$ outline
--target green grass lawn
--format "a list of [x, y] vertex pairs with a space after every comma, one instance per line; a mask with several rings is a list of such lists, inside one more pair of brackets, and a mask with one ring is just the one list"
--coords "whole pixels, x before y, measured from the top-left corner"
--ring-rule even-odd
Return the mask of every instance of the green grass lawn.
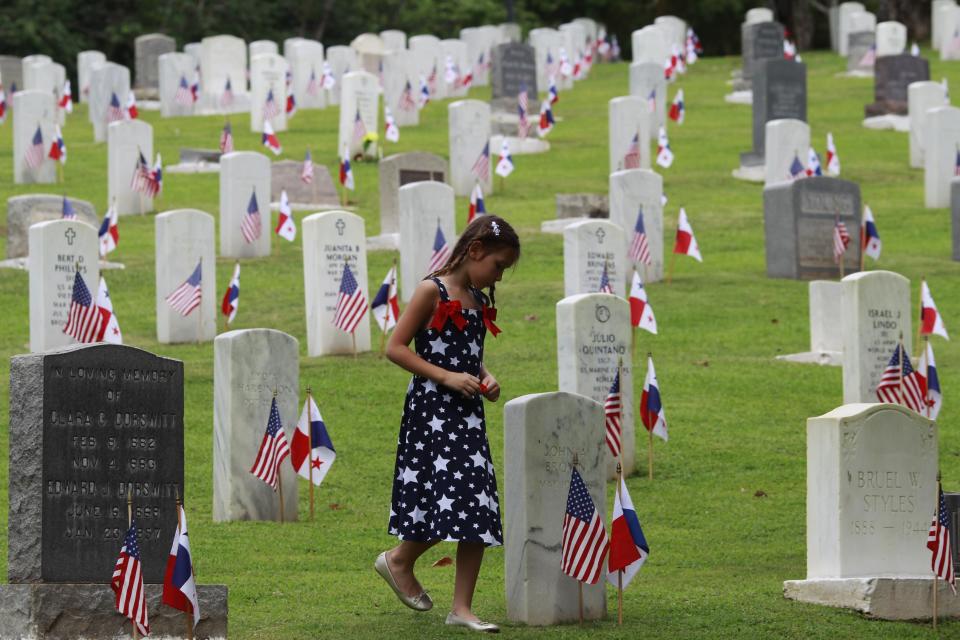
[[[657, 479], [635, 476], [627, 481], [652, 551], [648, 562], [624, 596], [625, 627], [617, 628], [613, 589], [606, 621], [543, 630], [507, 625], [512, 636], [688, 638], [721, 637], [929, 637], [929, 625], [871, 621], [855, 613], [786, 601], [781, 582], [805, 577], [805, 421], [842, 403], [841, 369], [775, 362], [774, 355], [806, 350], [808, 344], [807, 283], [765, 277], [761, 185], [737, 181], [729, 174], [751, 142], [750, 107], [725, 104], [726, 80], [740, 59], [702, 59], [669, 92], [684, 88], [687, 110], [685, 125], [669, 128], [676, 163], [663, 173], [666, 193], [665, 244], [670, 248], [679, 206], [686, 207], [705, 261], [678, 258], [672, 283], [648, 286], [661, 334], [640, 334], [638, 352], [653, 350], [672, 439], [657, 443]], [[121, 247], [109, 257], [127, 269], [105, 272], [126, 342], [185, 362], [186, 487], [194, 560], [199, 582], [230, 586], [230, 634], [236, 638], [449, 637], [443, 621], [452, 593], [453, 567], [429, 568], [438, 557], [455, 554], [452, 545], [440, 545], [425, 556], [419, 576], [438, 604], [433, 612], [419, 615], [403, 608], [371, 568], [375, 556], [394, 542], [386, 533], [396, 437], [408, 375], [374, 352], [353, 358], [307, 358], [301, 245], [274, 238], [271, 258], [243, 261], [242, 302], [234, 328], [272, 327], [290, 333], [301, 342], [301, 386], [312, 386], [339, 456], [318, 495], [318, 518], [293, 524], [212, 522], [213, 344], [170, 346], [156, 343], [153, 262], [154, 220], [147, 216], [120, 219]], [[502, 403], [517, 396], [556, 389], [555, 303], [562, 297], [562, 236], [539, 234], [540, 221], [553, 218], [556, 192], [607, 192], [607, 100], [628, 93], [628, 64], [595, 66], [589, 79], [561, 95], [549, 154], [514, 157], [516, 171], [486, 205], [516, 225], [523, 241], [523, 258], [497, 289], [502, 336], [487, 342], [487, 365], [503, 385]], [[926, 275], [949, 330], [960, 331], [960, 285], [957, 263], [951, 261], [949, 211], [923, 209], [923, 172], [908, 168], [907, 134], [862, 129], [863, 105], [872, 101], [873, 81], [837, 77], [846, 62], [832, 53], [803, 53], [808, 67], [809, 117], [814, 145], [824, 156], [825, 135], [834, 133], [845, 178], [859, 183], [884, 240], [881, 266], [910, 278], [917, 299], [921, 274]], [[69, 151], [65, 192], [93, 202], [101, 215], [107, 198], [106, 144], [96, 145], [82, 105], [64, 130]], [[935, 345], [945, 400], [940, 432], [941, 464], [947, 490], [960, 489], [960, 436], [954, 431], [960, 411], [960, 347], [937, 338]], [[306, 147], [336, 175], [337, 108], [299, 112], [281, 137], [285, 158], [302, 159]], [[4, 269], [0, 273], [0, 354], [4, 360], [28, 349], [28, 274]], [[154, 144], [168, 164], [176, 161], [179, 147], [216, 147], [222, 120], [218, 117], [160, 119], [158, 112], [140, 112], [154, 127]], [[158, 210], [193, 207], [216, 214], [218, 207], [218, 175], [168, 175]], [[447, 155], [446, 105], [432, 102], [388, 153], [417, 150]], [[475, 598], [475, 610], [486, 619], [505, 621], [502, 549], [488, 551]], [[377, 167], [357, 162], [355, 199], [370, 236], [379, 233]], [[61, 191], [63, 186], [12, 185], [11, 122], [0, 128], [0, 196]], [[488, 407], [488, 431], [502, 486], [502, 410]], [[237, 149], [261, 150], [258, 134], [249, 133], [246, 116], [233, 118]], [[383, 252], [368, 254], [371, 291], [377, 288], [394, 255]], [[932, 77], [960, 87], [960, 67], [931, 58]], [[0, 485], [8, 476], [8, 428], [0, 430]], [[6, 548], [7, 494], [0, 490], [0, 547]], [[226, 288], [234, 260], [218, 260], [217, 290]], [[7, 424], [8, 384], [0, 385], [0, 423]], [[467, 199], [457, 199], [458, 229], [465, 225]], [[943, 623], [943, 636], [960, 634], [960, 623]], [[300, 517], [307, 515], [306, 484], [300, 490]], [[643, 383], [642, 365], [634, 375], [636, 398]], [[487, 100], [489, 88], [476, 88], [470, 96]]]

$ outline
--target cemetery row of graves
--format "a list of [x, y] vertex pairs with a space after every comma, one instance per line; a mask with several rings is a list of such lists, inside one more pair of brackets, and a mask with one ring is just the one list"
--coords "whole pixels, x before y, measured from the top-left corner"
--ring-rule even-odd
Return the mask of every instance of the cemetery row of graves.
[[[117, 613], [108, 581], [131, 515], [137, 518], [152, 633], [186, 634], [193, 624], [160, 601], [166, 560], [184, 501], [199, 598], [198, 638], [227, 635], [245, 637], [401, 634], [445, 637], [442, 617], [403, 612], [369, 565], [393, 540], [387, 534], [392, 464], [407, 375], [381, 355], [395, 294], [402, 306], [475, 215], [500, 214], [521, 232], [522, 258], [497, 287], [499, 335], [486, 341], [484, 362], [504, 387], [500, 404], [487, 403], [487, 427], [501, 493], [506, 545], [488, 550], [473, 608], [522, 636], [538, 632], [524, 625], [555, 625], [558, 637], [632, 631], [682, 637], [847, 634], [919, 638], [936, 592], [940, 615], [957, 616], [960, 606], [944, 582], [934, 583], [926, 543], [941, 471], [947, 493], [958, 487], [960, 441], [950, 428], [956, 350], [946, 338], [958, 308], [960, 110], [948, 105], [955, 42], [936, 30], [932, 48], [912, 46], [905, 28], [844, 2], [830, 19], [835, 51], [797, 53], [770, 11], [753, 9], [743, 19], [743, 59], [697, 58], [695, 38], [682, 20], [666, 16], [632, 33], [630, 65], [616, 61], [618, 45], [591, 19], [521, 35], [515, 25], [466, 29], [456, 41], [392, 32], [365, 34], [344, 48], [293, 38], [281, 45], [216, 35], [178, 51], [165, 35], [138, 38], [136, 75], [87, 51], [79, 56], [76, 102], [68, 112], [63, 67], [41, 56], [0, 62], [10, 108], [0, 135], [0, 174], [13, 176], [0, 292], [7, 314], [0, 341], [11, 364], [0, 472], [11, 488], [0, 497], [10, 598], [56, 601], [55, 611], [85, 612], [57, 617], [38, 604], [0, 624], [0, 636], [36, 617], [52, 633], [129, 633], [130, 622]], [[608, 529], [619, 461], [650, 554], [622, 594], [603, 579], [584, 585], [560, 571], [561, 527], [574, 461]], [[441, 544], [425, 555], [417, 574], [438, 603], [450, 601], [453, 548]], [[274, 408], [294, 452], [273, 474], [255, 474]], [[329, 441], [301, 456], [295, 443], [297, 423], [323, 423]], [[84, 308], [111, 307], [94, 322], [75, 329], [79, 280]], [[617, 383], [621, 408], [614, 437], [604, 410]], [[327, 466], [314, 482], [297, 478], [319, 454]], [[932, 12], [957, 21], [960, 9], [941, 0]], [[912, 355], [914, 370], [890, 369], [892, 356]], [[121, 342], [125, 345], [60, 351], [78, 342]], [[915, 410], [875, 406], [879, 395]], [[662, 403], [649, 420], [652, 382]]]

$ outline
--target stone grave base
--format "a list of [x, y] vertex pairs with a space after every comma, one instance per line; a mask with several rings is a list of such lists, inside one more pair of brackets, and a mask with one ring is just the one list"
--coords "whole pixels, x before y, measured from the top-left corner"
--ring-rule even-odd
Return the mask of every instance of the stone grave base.
[[171, 165], [163, 168], [165, 173], [195, 174], [200, 173], [219, 173], [220, 169], [219, 163], [210, 163], [202, 162], [194, 162], [180, 163], [175, 165]]
[[[6, 268], [13, 269], [28, 270], [29, 267], [28, 262], [29, 258], [26, 256], [13, 258], [0, 261], [0, 269]], [[108, 262], [109, 261], [99, 260], [99, 270], [125, 269], [125, 265], [122, 263]]]
[[850, 78], [874, 78], [874, 74], [872, 70], [852, 70], [848, 71], [835, 74], [835, 77]]
[[910, 127], [908, 116], [889, 114], [876, 116], [868, 117], [863, 120], [862, 124], [864, 128], [876, 130], [894, 130], [900, 132], [909, 132]]
[[568, 226], [581, 222], [593, 219], [589, 217], [584, 216], [582, 217], [575, 217], [565, 218], [543, 221], [541, 224], [541, 232], [551, 234], [562, 234]]
[[[331, 210], [338, 210], [355, 211], [356, 207], [351, 206], [345, 207], [336, 201], [332, 201], [321, 203], [297, 203], [293, 202], [289, 203], [292, 211], [304, 211], [319, 212]], [[279, 211], [279, 202], [270, 202], [271, 211]]]
[[765, 180], [765, 167], [762, 165], [746, 166], [742, 166], [732, 171], [732, 176], [737, 179], [750, 182], [763, 183]]
[[822, 366], [842, 366], [842, 353], [835, 351], [812, 351], [808, 352], [782, 355], [775, 356], [777, 360], [797, 363], [810, 364], [818, 364]]
[[[524, 139], [511, 135], [506, 136], [510, 149], [511, 155], [522, 155], [542, 153], [548, 151], [550, 147], [549, 143], [545, 140], [536, 137], [534, 130], [534, 135]], [[496, 134], [490, 137], [490, 143], [491, 155], [498, 154], [505, 136]]]
[[[201, 98], [202, 107], [195, 107], [194, 111], [194, 115], [217, 115], [242, 113], [246, 113], [250, 112], [250, 98], [249, 94], [235, 94], [233, 102], [229, 107], [225, 108], [218, 104], [219, 98], [215, 99], [209, 98]], [[211, 103], [205, 101], [210, 99]]]
[[[130, 637], [131, 625], [130, 620], [116, 612], [115, 595], [109, 584], [0, 584], [0, 639], [51, 639], [84, 638], [88, 639]], [[228, 590], [225, 585], [198, 585], [198, 595], [201, 618], [195, 629], [195, 639], [223, 639], [227, 638]], [[146, 584], [145, 589], [151, 633], [150, 639], [187, 638], [185, 613], [161, 604], [162, 584]]]
[[724, 98], [725, 102], [733, 104], [752, 105], [753, 99], [752, 90], [741, 90], [739, 91], [735, 90], [731, 93], [727, 94]]
[[[784, 596], [789, 599], [815, 604], [856, 610], [870, 617], [888, 620], [928, 620], [932, 618], [932, 577], [897, 578], [887, 577], [864, 577], [860, 578], [800, 580], [784, 581]], [[951, 618], [960, 617], [960, 597], [954, 597], [948, 585], [941, 580], [938, 584], [938, 613], [941, 618]]]
[[367, 240], [367, 251], [380, 251], [385, 250], [398, 251], [400, 247], [400, 233], [391, 233], [368, 237]]

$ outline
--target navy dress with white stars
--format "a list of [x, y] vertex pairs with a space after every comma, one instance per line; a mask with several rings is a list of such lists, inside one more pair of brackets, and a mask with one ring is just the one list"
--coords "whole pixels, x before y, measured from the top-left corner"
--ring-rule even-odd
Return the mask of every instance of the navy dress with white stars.
[[[419, 376], [413, 376], [407, 391], [398, 442], [389, 526], [389, 532], [403, 540], [426, 542], [435, 540], [481, 542], [489, 546], [503, 544], [495, 474], [486, 433], [482, 395], [467, 399], [460, 393]], [[436, 278], [431, 278], [439, 289], [441, 301], [430, 328], [418, 330], [414, 340], [415, 351], [422, 359], [447, 370], [480, 376], [486, 327], [481, 310], [459, 309], [459, 303], [450, 300], [444, 285]], [[470, 289], [480, 305], [486, 306], [486, 296], [477, 289]]]

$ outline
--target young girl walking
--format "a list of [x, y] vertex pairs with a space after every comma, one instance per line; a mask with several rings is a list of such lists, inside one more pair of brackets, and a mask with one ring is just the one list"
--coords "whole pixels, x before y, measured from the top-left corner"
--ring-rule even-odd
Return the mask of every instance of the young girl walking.
[[484, 338], [488, 332], [497, 335], [494, 286], [519, 257], [520, 247], [517, 234], [505, 220], [491, 214], [477, 217], [462, 234], [445, 266], [421, 281], [390, 338], [386, 352], [390, 360], [413, 374], [406, 396], [398, 443], [388, 532], [399, 537], [399, 545], [379, 555], [374, 567], [405, 605], [419, 611], [431, 610], [433, 603], [413, 572], [416, 559], [439, 541], [458, 542], [453, 603], [445, 623], [485, 632], [499, 632], [497, 625], [481, 621], [472, 611], [472, 600], [485, 547], [503, 544], [496, 480], [485, 428], [483, 398], [495, 403], [501, 394], [498, 381], [483, 365]]

